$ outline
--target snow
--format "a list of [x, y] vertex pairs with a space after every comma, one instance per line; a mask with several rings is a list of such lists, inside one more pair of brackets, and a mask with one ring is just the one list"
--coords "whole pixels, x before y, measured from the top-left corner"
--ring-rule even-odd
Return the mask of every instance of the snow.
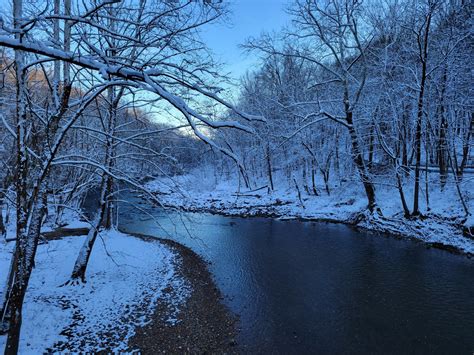
[[[82, 215], [78, 213], [78, 210], [72, 209], [65, 209], [62, 213], [60, 220], [58, 222], [59, 226], [55, 224], [55, 217], [56, 217], [54, 209], [50, 208], [48, 212], [49, 218], [47, 218], [41, 229], [42, 232], [49, 232], [54, 230], [59, 227], [68, 229], [91, 228], [91, 222], [89, 221], [81, 220]], [[15, 229], [13, 227], [12, 233], [15, 233]]]
[[[255, 191], [247, 190], [241, 186], [240, 194], [237, 179], [216, 179], [210, 169], [200, 169], [189, 174], [168, 178], [158, 178], [148, 183], [146, 187], [155, 192], [163, 205], [170, 206], [192, 211], [207, 211], [230, 215], [266, 215], [283, 219], [296, 218], [351, 223], [366, 210], [367, 202], [362, 185], [356, 176], [349, 180], [331, 184], [331, 196], [327, 195], [322, 185], [318, 185], [319, 196], [308, 195], [300, 185], [303, 198], [303, 206], [299, 201], [295, 187], [290, 185], [280, 177], [275, 178], [276, 190], [269, 194], [266, 188]], [[448, 246], [453, 246], [466, 253], [474, 253], [474, 240], [463, 235], [462, 226], [465, 218], [454, 184], [447, 184], [444, 190], [440, 190], [438, 186], [433, 180], [430, 191], [430, 210], [427, 211], [423, 194], [421, 204], [423, 214], [429, 218], [414, 220], [409, 220], [403, 217], [402, 208], [398, 192], [389, 178], [376, 180], [376, 195], [378, 204], [383, 213], [383, 218], [367, 214], [356, 224], [360, 227], [381, 232], [389, 232], [397, 235], [415, 239], [428, 243], [438, 243]], [[474, 211], [473, 197], [474, 183], [473, 179], [465, 179], [463, 189], [470, 211]], [[404, 187], [407, 203], [412, 206], [413, 186], [409, 182]], [[265, 180], [257, 184], [258, 187], [266, 185]], [[322, 181], [322, 177], [317, 175], [317, 181]], [[178, 191], [175, 186], [181, 187]]]
[[[81, 247], [85, 237], [70, 237], [39, 245], [36, 258], [36, 266], [32, 274], [25, 300], [19, 352], [23, 354], [57, 351], [95, 352], [106, 348], [115, 352], [129, 350], [127, 343], [136, 328], [149, 322], [158, 301], [165, 300], [173, 306], [170, 312], [168, 321], [175, 319], [180, 306], [189, 294], [189, 284], [178, 276], [176, 266], [179, 261], [178, 255], [168, 247], [159, 242], [146, 241], [114, 231], [100, 233], [93, 250], [87, 272], [87, 284], [62, 286], [69, 278], [77, 254]], [[0, 244], [0, 262], [1, 278], [6, 278], [14, 243]], [[170, 286], [180, 291], [172, 301], [166, 299], [168, 295], [163, 290]], [[5, 346], [6, 336], [1, 336], [0, 341], [0, 350]]]

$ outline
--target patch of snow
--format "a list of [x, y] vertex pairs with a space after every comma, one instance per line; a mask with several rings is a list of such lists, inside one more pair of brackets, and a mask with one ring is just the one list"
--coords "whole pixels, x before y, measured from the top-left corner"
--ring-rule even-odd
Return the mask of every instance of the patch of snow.
[[464, 224], [466, 227], [470, 227], [470, 228], [474, 227], [474, 215], [470, 214], [464, 223]]
[[[159, 299], [168, 297], [164, 289], [171, 286], [182, 291], [177, 299], [173, 299], [173, 308], [170, 312], [170, 319], [175, 318], [181, 304], [189, 294], [187, 282], [177, 275], [176, 266], [179, 261], [178, 255], [168, 247], [158, 242], [146, 241], [114, 231], [101, 233], [94, 247], [87, 273], [87, 284], [72, 286], [62, 286], [69, 278], [75, 260], [85, 237], [70, 237], [39, 245], [36, 260], [36, 266], [32, 274], [25, 300], [19, 353], [41, 353], [53, 351], [92, 352], [107, 349], [115, 352], [128, 350], [127, 342], [134, 333], [135, 327], [142, 326], [149, 322]], [[2, 282], [7, 273], [11, 254], [13, 248], [3, 243], [0, 250], [0, 263]], [[4, 335], [0, 339], [0, 348], [4, 347], [6, 339]]]
[[[366, 211], [367, 201], [362, 185], [356, 175], [351, 179], [331, 184], [331, 194], [327, 194], [323, 185], [318, 185], [319, 196], [307, 193], [301, 184], [302, 204], [299, 200], [295, 186], [280, 175], [274, 175], [276, 189], [269, 194], [266, 189], [257, 189], [267, 184], [265, 180], [258, 182], [253, 190], [240, 187], [237, 179], [214, 178], [212, 172], [203, 169], [184, 175], [177, 176], [170, 179], [161, 177], [149, 182], [146, 187], [155, 192], [164, 205], [192, 211], [209, 211], [229, 215], [267, 215], [282, 219], [297, 218], [325, 220], [344, 223], [353, 221], [355, 217]], [[384, 219], [370, 215], [358, 222], [358, 226], [372, 230], [391, 233], [420, 240], [429, 243], [439, 243], [449, 246], [453, 246], [467, 253], [474, 253], [474, 240], [463, 235], [462, 227], [465, 217], [454, 183], [448, 183], [442, 191], [436, 179], [431, 182], [429, 194], [430, 200], [428, 211], [423, 190], [420, 195], [420, 206], [426, 219], [409, 220], [403, 217], [402, 208], [398, 191], [395, 186], [394, 177], [386, 176], [375, 181], [377, 202], [383, 213]], [[473, 179], [464, 179], [462, 189], [470, 211], [474, 211]], [[413, 183], [407, 182], [404, 187], [405, 197], [409, 206], [412, 207]], [[180, 190], [172, 190], [172, 185], [180, 186]], [[323, 181], [320, 175], [315, 178], [319, 182]]]

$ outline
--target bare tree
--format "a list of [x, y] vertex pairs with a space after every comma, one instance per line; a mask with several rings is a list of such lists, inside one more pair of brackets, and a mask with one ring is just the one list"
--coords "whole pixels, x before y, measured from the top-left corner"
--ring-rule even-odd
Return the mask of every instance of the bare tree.
[[[16, 248], [10, 273], [8, 289], [2, 312], [2, 320], [10, 325], [6, 352], [17, 353], [21, 322], [21, 309], [32, 268], [48, 200], [48, 180], [52, 167], [67, 166], [87, 166], [100, 171], [105, 185], [100, 199], [101, 205], [96, 221], [103, 219], [111, 189], [112, 178], [142, 188], [139, 183], [114, 169], [115, 112], [118, 102], [114, 87], [125, 87], [133, 91], [130, 97], [147, 91], [155, 95], [154, 104], [167, 107], [184, 118], [186, 124], [201, 140], [235, 160], [242, 167], [240, 160], [230, 149], [216, 144], [202, 128], [212, 129], [233, 128], [247, 132], [254, 131], [238, 121], [219, 120], [203, 111], [199, 104], [204, 99], [210, 100], [249, 121], [263, 118], [244, 114], [218, 96], [219, 88], [211, 84], [218, 75], [213, 69], [213, 64], [198, 36], [198, 28], [217, 19], [222, 12], [221, 5], [191, 1], [168, 1], [157, 3], [126, 1], [87, 2], [72, 12], [70, 0], [64, 1], [64, 14], [58, 14], [58, 3], [53, 3], [52, 14], [47, 11], [25, 15], [22, 0], [14, 0], [13, 27], [3, 26], [0, 35], [0, 45], [15, 50], [17, 94], [16, 129], [13, 133], [16, 141], [16, 173], [15, 180], [17, 227]], [[108, 125], [103, 131], [110, 149], [105, 154], [105, 164], [81, 155], [61, 154], [65, 139], [71, 129], [93, 103], [108, 89], [110, 107]], [[51, 94], [45, 99], [28, 90], [28, 73], [41, 73]], [[116, 26], [108, 26], [108, 5], [119, 3], [121, 11], [115, 19]], [[53, 24], [53, 40], [45, 42], [41, 39], [45, 35], [42, 24]], [[58, 19], [63, 23], [63, 41], [59, 44], [57, 40]], [[63, 63], [63, 82], [58, 85], [58, 61]], [[71, 105], [70, 94], [75, 83], [78, 100]], [[95, 237], [91, 236], [85, 259], [84, 271]], [[29, 104], [36, 99], [42, 100], [43, 106]], [[138, 20], [135, 24], [129, 21], [129, 15], [135, 15]], [[92, 235], [98, 232], [99, 222], [91, 231]], [[97, 46], [109, 39], [108, 46]], [[54, 83], [50, 85], [49, 76], [51, 72]], [[52, 71], [46, 66], [52, 63]], [[75, 77], [69, 76], [72, 69]], [[47, 9], [51, 4], [45, 3]]]
[[[363, 6], [359, 2], [334, 0], [319, 2], [311, 0], [296, 1], [290, 12], [294, 20], [296, 31], [288, 31], [287, 36], [301, 42], [292, 57], [299, 58], [315, 66], [324, 76], [324, 82], [314, 83], [313, 88], [328, 85], [332, 85], [341, 90], [338, 104], [317, 102], [317, 110], [305, 116], [308, 118], [312, 117], [317, 121], [328, 119], [343, 125], [347, 130], [350, 137], [352, 148], [351, 152], [352, 160], [358, 171], [366, 193], [369, 211], [373, 212], [378, 211], [375, 194], [375, 188], [363, 158], [359, 135], [356, 129], [358, 106], [365, 87], [367, 77], [366, 58], [366, 48], [370, 44], [371, 34], [364, 30], [360, 14]], [[255, 49], [271, 55], [288, 55], [271, 44], [270, 38], [263, 38], [259, 40], [252, 40], [247, 44], [248, 48]]]

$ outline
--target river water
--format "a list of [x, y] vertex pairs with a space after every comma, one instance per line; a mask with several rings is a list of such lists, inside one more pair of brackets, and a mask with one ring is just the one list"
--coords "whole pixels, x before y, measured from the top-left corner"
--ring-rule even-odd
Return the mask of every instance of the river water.
[[240, 334], [237, 340], [243, 352], [296, 354], [315, 353], [326, 354], [347, 353], [474, 354], [474, 261], [463, 256], [454, 255], [442, 250], [428, 249], [422, 244], [354, 230], [344, 225], [295, 221], [281, 221], [269, 218], [236, 218], [200, 213], [175, 213], [141, 204], [142, 211], [135, 210], [123, 202], [120, 207], [120, 228], [132, 232], [154, 235], [175, 240], [191, 248], [211, 263], [209, 267], [219, 288], [225, 296], [224, 302], [240, 317]]

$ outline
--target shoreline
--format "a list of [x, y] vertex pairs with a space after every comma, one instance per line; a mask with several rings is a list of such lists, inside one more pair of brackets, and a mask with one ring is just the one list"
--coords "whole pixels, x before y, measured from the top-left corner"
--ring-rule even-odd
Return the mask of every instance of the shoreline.
[[[319, 186], [319, 194], [303, 189], [297, 189], [289, 182], [280, 178], [276, 188], [271, 191], [265, 189], [265, 181], [255, 182], [256, 186], [264, 186], [256, 189], [243, 188], [237, 179], [228, 178], [221, 181], [205, 172], [193, 171], [187, 174], [177, 175], [172, 177], [156, 176], [146, 182], [146, 186], [160, 202], [161, 207], [190, 212], [203, 212], [227, 216], [244, 217], [267, 217], [281, 220], [290, 219], [302, 221], [335, 223], [348, 225], [358, 230], [386, 234], [396, 237], [423, 243], [429, 248], [433, 247], [469, 257], [474, 256], [474, 215], [468, 211], [474, 211], [473, 181], [465, 180], [465, 201], [467, 209], [462, 207], [453, 185], [440, 189], [436, 181], [432, 181], [428, 199], [421, 201], [420, 208], [422, 214], [419, 218], [405, 217], [403, 211], [398, 191], [386, 181], [378, 179], [377, 206], [381, 214], [368, 212], [366, 195], [359, 181], [348, 179], [335, 184], [330, 192], [323, 193], [323, 187]], [[405, 187], [405, 196], [412, 196], [414, 187], [408, 183]], [[408, 199], [407, 204], [413, 203]], [[147, 196], [141, 195], [146, 200]]]
[[[163, 206], [176, 209], [184, 212], [199, 213], [206, 213], [230, 217], [249, 218], [256, 217], [277, 219], [282, 221], [289, 220], [295, 220], [303, 222], [329, 223], [342, 224], [359, 231], [364, 231], [374, 233], [401, 240], [408, 240], [425, 245], [427, 249], [433, 248], [443, 250], [451, 253], [465, 256], [470, 259], [474, 256], [474, 253], [454, 244], [425, 239], [412, 233], [407, 233], [404, 227], [409, 226], [416, 229], [417, 227], [416, 223], [427, 224], [431, 222], [436, 222], [432, 217], [428, 216], [417, 220], [405, 219], [395, 219], [383, 216], [376, 218], [365, 211], [353, 213], [346, 218], [308, 216], [295, 214], [278, 213], [275, 209], [281, 205], [269, 205], [265, 207], [261, 205], [254, 207], [250, 205], [244, 206], [236, 206], [228, 208], [208, 207], [201, 206], [177, 205], [168, 202], [163, 204]], [[474, 240], [464, 236], [462, 234], [457, 236], [464, 239], [474, 244]], [[457, 229], [462, 232], [462, 227], [460, 224]], [[386, 225], [385, 222], [391, 222], [391, 225]], [[214, 200], [211, 202], [224, 202]], [[440, 223], [446, 223], [445, 220]]]
[[[66, 288], [59, 286], [57, 281], [52, 284], [58, 289], [60, 302], [61, 316], [66, 319], [68, 309], [73, 310], [72, 319], [53, 330], [51, 344], [43, 351], [97, 351], [101, 353], [119, 350], [134, 353], [152, 354], [159, 353], [221, 353], [232, 354], [240, 352], [236, 341], [238, 330], [238, 316], [232, 313], [223, 302], [223, 296], [215, 283], [204, 259], [187, 247], [174, 241], [153, 236], [117, 230], [124, 237], [129, 237], [145, 243], [156, 243], [158, 249], [168, 249], [173, 257], [165, 261], [173, 271], [174, 275], [166, 284], [155, 284], [150, 280], [149, 289], [144, 291], [139, 303], [126, 304], [126, 312], [116, 309], [121, 318], [117, 318], [114, 325], [106, 329], [102, 327], [84, 337], [81, 328], [82, 322], [88, 318], [87, 313], [81, 314], [80, 304], [75, 304], [83, 299], [75, 297], [85, 288], [90, 287], [100, 293], [100, 285], [95, 282], [90, 275], [87, 283], [77, 286]], [[54, 250], [70, 244], [81, 245], [84, 237], [82, 228], [68, 228], [66, 235], [61, 235], [62, 228], [57, 230], [45, 232], [42, 248], [49, 248], [50, 243], [56, 243]], [[130, 335], [118, 340], [124, 333], [120, 322], [125, 322], [130, 325]], [[48, 294], [48, 305], [56, 306], [55, 298]], [[39, 339], [33, 350], [38, 352], [43, 340]], [[104, 301], [95, 294], [94, 299], [100, 303]], [[34, 322], [25, 318], [25, 324]], [[33, 304], [40, 302], [42, 298], [37, 301], [35, 296]], [[154, 272], [161, 274], [163, 270], [158, 269]], [[150, 319], [142, 324], [144, 317]], [[36, 288], [32, 284], [30, 291]], [[120, 250], [121, 255], [127, 250]], [[162, 258], [161, 253], [155, 257]], [[180, 282], [173, 282], [179, 278]], [[158, 275], [158, 279], [164, 278]]]
[[[238, 317], [231, 312], [222, 302], [223, 296], [215, 284], [204, 260], [197, 254], [189, 248], [177, 242], [170, 240], [137, 233], [133, 233], [122, 230], [122, 232], [143, 240], [159, 242], [171, 248], [180, 258], [176, 265], [177, 271], [191, 286], [190, 295], [179, 308], [175, 321], [171, 322], [166, 320], [173, 305], [166, 301], [158, 301], [151, 322], [143, 327], [136, 328], [135, 335], [129, 340], [129, 346], [131, 350], [146, 354], [159, 353], [224, 353], [231, 354], [238, 353], [238, 346], [236, 342]], [[173, 299], [174, 290], [170, 288], [166, 290]]]

